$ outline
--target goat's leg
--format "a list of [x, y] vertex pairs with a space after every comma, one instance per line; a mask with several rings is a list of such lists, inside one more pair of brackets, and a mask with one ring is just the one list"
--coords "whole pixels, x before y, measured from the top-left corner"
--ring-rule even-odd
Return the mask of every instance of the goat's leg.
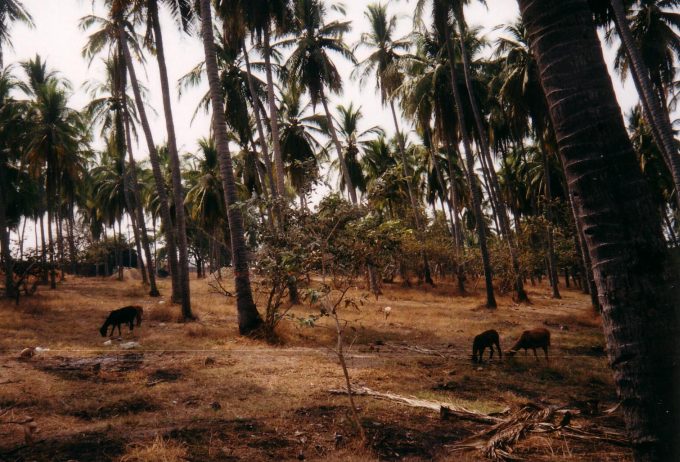
[[121, 325], [120, 323], [117, 325], [119, 333], [119, 337], [122, 337]]
[[543, 348], [545, 356], [546, 361], [549, 362], [548, 352], [548, 348], [549, 347], [545, 346]]
[[538, 362], [538, 358], [536, 348], [533, 348], [533, 351], [536, 359]]
[[502, 359], [502, 351], [499, 342], [496, 342], [495, 344], [498, 351], [499, 357], [499, 359]]
[[490, 361], [493, 357], [494, 353], [494, 349], [493, 345], [490, 345], [490, 354], [489, 359]]

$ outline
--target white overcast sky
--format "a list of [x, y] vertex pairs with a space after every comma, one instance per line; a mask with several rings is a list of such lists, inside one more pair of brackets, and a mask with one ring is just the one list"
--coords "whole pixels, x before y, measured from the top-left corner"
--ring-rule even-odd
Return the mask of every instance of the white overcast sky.
[[[73, 83], [74, 92], [70, 105], [79, 109], [89, 100], [81, 85], [88, 80], [101, 80], [102, 74], [97, 60], [90, 68], [80, 54], [87, 38], [87, 33], [80, 30], [78, 24], [81, 17], [93, 12], [92, 0], [21, 0], [34, 18], [36, 28], [30, 29], [22, 25], [16, 25], [11, 32], [15, 50], [7, 50], [5, 62], [10, 63], [29, 59], [37, 53], [47, 60], [49, 66], [58, 70]], [[171, 22], [167, 14], [163, 12], [164, 37], [171, 86], [176, 87], [177, 80], [203, 58], [201, 44], [197, 37], [188, 37], [179, 33]], [[353, 67], [337, 58], [337, 62], [345, 79], [345, 89], [343, 94], [334, 98], [333, 102], [347, 104], [351, 102], [362, 106], [365, 126], [379, 125], [391, 132], [391, 119], [380, 103], [373, 84], [366, 84], [363, 88], [348, 78]], [[181, 151], [185, 152], [195, 150], [197, 138], [207, 135], [209, 121], [207, 117], [201, 116], [191, 122], [196, 103], [206, 87], [185, 92], [180, 100], [175, 92], [173, 103], [178, 140]], [[488, 9], [475, 2], [467, 8], [466, 14], [470, 25], [480, 25], [489, 36], [494, 37], [493, 26], [513, 21], [518, 14], [517, 3], [511, 0], [487, 0]], [[146, 66], [146, 73], [138, 69], [138, 74], [150, 90], [148, 104], [157, 110], [157, 115], [150, 114], [156, 144], [164, 142], [166, 138], [162, 116], [162, 107], [157, 67], [153, 57], [149, 57]], [[348, 18], [353, 22], [353, 31], [346, 38], [351, 45], [368, 26], [363, 13], [371, 0], [350, 0], [345, 2]], [[402, 0], [389, 2], [391, 12], [401, 15], [400, 31], [406, 34], [410, 29], [414, 3]], [[636, 101], [634, 87], [629, 83], [623, 88], [618, 77], [613, 77], [621, 106], [626, 110]], [[94, 12], [101, 15], [101, 2], [97, 1]], [[145, 157], [145, 152], [137, 149], [136, 157]], [[366, 50], [357, 52], [357, 58], [362, 59]], [[607, 59], [611, 62], [611, 51], [606, 51]]]

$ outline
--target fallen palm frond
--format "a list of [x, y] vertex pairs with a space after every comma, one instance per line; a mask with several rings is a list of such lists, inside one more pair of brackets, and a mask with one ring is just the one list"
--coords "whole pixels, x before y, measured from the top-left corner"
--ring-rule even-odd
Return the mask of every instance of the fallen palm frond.
[[[622, 446], [629, 446], [628, 442], [624, 435], [610, 431], [588, 431], [569, 426], [572, 411], [554, 407], [542, 407], [529, 402], [518, 411], [502, 422], [475, 435], [455, 445], [453, 450], [479, 450], [486, 458], [496, 461], [518, 461], [522, 459], [512, 454], [514, 445], [530, 433], [558, 433], [562, 436], [580, 440], [599, 441]], [[558, 414], [562, 415], [560, 423], [556, 424], [551, 421]]]
[[[496, 424], [503, 421], [501, 418], [485, 414], [446, 402], [433, 401], [399, 395], [387, 392], [378, 392], [366, 387], [353, 387], [353, 395], [362, 396], [370, 396], [379, 399], [388, 400], [412, 407], [429, 409], [440, 413], [443, 418], [451, 416], [467, 420], [490, 424]], [[338, 389], [328, 390], [333, 394], [347, 394], [347, 390]]]

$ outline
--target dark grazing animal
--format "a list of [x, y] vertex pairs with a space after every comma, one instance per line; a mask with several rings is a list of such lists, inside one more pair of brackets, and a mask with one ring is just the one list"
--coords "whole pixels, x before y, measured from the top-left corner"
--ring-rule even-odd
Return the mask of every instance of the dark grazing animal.
[[519, 349], [524, 349], [526, 355], [528, 349], [532, 349], [537, 360], [538, 360], [536, 349], [538, 348], [542, 348], [545, 354], [546, 360], [549, 361], [548, 356], [548, 348], [550, 345], [550, 332], [544, 328], [538, 328], [524, 331], [517, 342], [507, 353], [508, 356], [512, 356], [516, 354]]
[[119, 331], [119, 337], [121, 334], [121, 324], [128, 324], [130, 331], [133, 331], [135, 320], [138, 328], [141, 324], [143, 316], [143, 309], [139, 306], [127, 306], [125, 307], [111, 311], [106, 320], [100, 329], [100, 333], [105, 338], [110, 325], [112, 327], [110, 336], [112, 336], [117, 326]]
[[495, 345], [500, 358], [502, 359], [502, 353], [499, 341], [499, 333], [495, 330], [491, 329], [480, 334], [475, 337], [473, 343], [473, 352], [472, 356], [473, 362], [481, 363], [483, 360], [483, 354], [486, 348], [490, 348], [490, 354], [489, 359], [493, 359], [494, 349], [494, 345]]

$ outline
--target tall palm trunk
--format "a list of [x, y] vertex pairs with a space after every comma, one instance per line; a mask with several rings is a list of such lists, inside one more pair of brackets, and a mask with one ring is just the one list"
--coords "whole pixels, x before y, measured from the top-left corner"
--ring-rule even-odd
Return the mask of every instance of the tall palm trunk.
[[463, 63], [463, 73], [469, 99], [472, 109], [473, 115], [479, 138], [479, 146], [482, 153], [482, 163], [486, 161], [490, 186], [489, 196], [496, 205], [497, 217], [499, 221], [501, 232], [505, 235], [515, 278], [515, 284], [516, 298], [518, 302], [525, 302], [529, 301], [527, 294], [523, 286], [522, 272], [519, 263], [517, 247], [511, 230], [506, 206], [503, 202], [498, 179], [489, 148], [489, 141], [479, 105], [474, 95], [474, 89], [470, 73], [471, 65], [465, 42], [466, 33], [466, 23], [462, 1], [458, 1], [454, 6], [454, 13], [459, 30], [459, 42], [461, 50], [461, 56]]
[[445, 32], [446, 46], [450, 65], [449, 65], [452, 90], [457, 111], [459, 127], [463, 142], [467, 167], [466, 172], [467, 180], [470, 191], [470, 196], [472, 201], [484, 271], [487, 301], [486, 302], [487, 307], [493, 309], [497, 307], [494, 293], [493, 284], [492, 271], [488, 249], [486, 232], [483, 214], [481, 204], [482, 199], [478, 188], [475, 181], [474, 164], [474, 159], [471, 146], [468, 129], [462, 104], [462, 98], [458, 87], [455, 66], [455, 55], [449, 29], [447, 28]]
[[61, 214], [62, 209], [61, 204], [61, 198], [59, 194], [57, 196], [57, 206], [55, 216], [55, 223], [57, 238], [56, 242], [57, 244], [57, 251], [59, 260], [60, 276], [60, 282], [63, 282], [65, 279], [65, 273], [64, 269], [65, 265], [64, 248], [64, 244], [62, 224], [63, 222]]
[[[45, 238], [44, 215], [44, 209], [41, 209], [39, 213], [40, 236], [41, 248], [41, 261], [42, 265], [41, 278], [41, 282], [46, 285], [48, 281], [47, 260], [47, 248]], [[43, 200], [41, 197], [41, 201]]]
[[356, 192], [350, 174], [349, 170], [342, 151], [342, 147], [337, 134], [332, 116], [329, 110], [326, 96], [322, 87], [320, 98], [325, 112], [332, 141], [336, 149], [341, 170], [352, 204], [356, 206], [358, 203]]
[[[139, 233], [141, 238], [141, 242], [147, 264], [146, 265], [150, 287], [149, 296], [154, 297], [161, 296], [157, 287], [154, 263], [156, 259], [152, 257], [143, 208], [136, 168], [136, 164], [132, 149], [132, 141], [130, 127], [130, 118], [126, 107], [123, 112], [126, 140], [130, 170], [130, 179], [131, 183], [136, 215], [137, 217], [135, 225], [135, 229], [139, 229]], [[141, 252], [138, 257], [141, 261]]]
[[[156, 269], [154, 264], [156, 259], [151, 257], [151, 246], [149, 242], [149, 235], [146, 228], [146, 219], [144, 215], [144, 207], [142, 204], [142, 196], [139, 191], [139, 182], [137, 178], [137, 165], [132, 150], [132, 137], [130, 131], [130, 115], [126, 105], [123, 109], [123, 125], [125, 125], [125, 138], [128, 157], [128, 162], [130, 165], [130, 178], [132, 193], [134, 200], [134, 211], [137, 217], [136, 222], [132, 224], [139, 230], [141, 244], [146, 260], [147, 277], [149, 278], [149, 297], [156, 297], [160, 296], [156, 282]], [[142, 254], [137, 248], [138, 257], [141, 261]]]
[[4, 189], [6, 183], [5, 176], [4, 159], [0, 158], [0, 186], [0, 242], [1, 254], [4, 265], [5, 281], [5, 296], [11, 298], [15, 296], [13, 277], [13, 262], [10, 249], [10, 237], [6, 219], [6, 199]]
[[278, 192], [282, 197], [285, 193], [285, 185], [284, 166], [282, 158], [282, 151], [280, 141], [278, 113], [278, 108], [276, 104], [271, 61], [270, 25], [266, 25], [264, 29], [263, 38], [265, 66], [265, 71], [267, 83], [268, 102], [270, 111], [269, 115], [273, 148], [274, 150], [274, 161], [276, 172], [276, 181]]
[[651, 128], [654, 139], [662, 154], [670, 172], [675, 186], [675, 196], [676, 202], [680, 208], [680, 158], [674, 137], [668, 111], [662, 106], [654, 92], [648, 69], [640, 51], [633, 38], [627, 19], [624, 5], [622, 0], [610, 0], [613, 13], [615, 26], [630, 64], [630, 68], [637, 91], [640, 97], [645, 117]]
[[569, 188], [592, 262], [593, 271], [601, 304], [608, 355], [621, 401], [624, 417], [637, 461], [661, 461], [680, 460], [680, 367], [678, 361], [680, 354], [680, 296], [678, 292], [678, 275], [662, 233], [661, 218], [642, 174], [626, 130], [604, 59], [587, 0], [519, 0], [520, 9], [536, 58]]
[[[558, 286], [559, 286], [556, 258], [554, 247], [553, 219], [552, 206], [552, 190], [549, 164], [546, 145], [543, 141], [541, 150], [542, 158], [544, 182], [545, 206], [545, 210], [547, 223], [546, 230], [548, 241], [548, 267], [549, 277], [552, 289], [552, 298], [561, 299]], [[543, 138], [543, 133], [538, 136]]]
[[67, 227], [67, 233], [69, 249], [69, 257], [71, 268], [71, 274], [75, 276], [77, 271], [77, 252], [75, 242], [75, 222], [73, 210], [74, 207], [72, 201], [68, 208]]
[[465, 255], [465, 251], [462, 225], [460, 220], [459, 209], [460, 211], [458, 193], [456, 189], [452, 158], [454, 153], [451, 144], [450, 134], [445, 131], [442, 119], [443, 115], [439, 104], [435, 104], [437, 115], [436, 119], [445, 144], [447, 156], [447, 164], [449, 177], [450, 187], [449, 193], [452, 217], [454, 224], [455, 241], [457, 250], [456, 254], [457, 262], [456, 261], [457, 271], [458, 289], [460, 294], [466, 294], [465, 283], [465, 275], [463, 262]]
[[[407, 185], [407, 190], [409, 197], [416, 227], [418, 233], [422, 234], [424, 230], [420, 215], [420, 212], [410, 179], [411, 177], [407, 163], [405, 148], [405, 141], [400, 130], [393, 100], [390, 100], [390, 106], [396, 133], [402, 165], [402, 172]], [[435, 286], [431, 276], [431, 271], [427, 254], [422, 247], [420, 253], [423, 260], [425, 279], [426, 283]]]
[[54, 205], [56, 201], [50, 192], [54, 190], [54, 181], [53, 174], [50, 168], [48, 166], [47, 179], [48, 183], [46, 188], [47, 194], [47, 219], [48, 241], [48, 248], [50, 272], [50, 289], [52, 290], [56, 289], [56, 269], [54, 251], [54, 242], [52, 224], [54, 217]]
[[[168, 259], [172, 281], [172, 299], [175, 303], [182, 301], [180, 278], [180, 272], [178, 266], [174, 228], [169, 206], [169, 200], [160, 165], [160, 161], [150, 128], [133, 63], [127, 42], [123, 30], [121, 30], [121, 44], [138, 112], [148, 148], [156, 189], [158, 195], [161, 214], [166, 241]], [[182, 311], [183, 317], [187, 318], [183, 305]], [[192, 317], [190, 312], [188, 318]]]
[[[262, 116], [258, 99], [256, 94], [253, 76], [247, 49], [245, 43], [244, 39], [241, 44], [246, 66], [247, 81], [255, 116], [256, 126], [260, 142], [259, 143], [267, 172], [267, 178], [269, 183], [271, 194], [274, 199], [278, 199], [278, 187], [274, 180], [273, 171], [267, 140], [263, 127]], [[278, 133], [278, 119], [277, 121], [277, 135]], [[280, 148], [280, 139], [279, 141], [279, 150]], [[269, 92], [269, 83], [268, 90]]]
[[178, 152], [170, 92], [161, 27], [158, 15], [157, 0], [150, 0], [149, 9], [154, 35], [154, 41], [160, 77], [165, 122], [168, 136], [168, 152], [171, 166], [173, 199], [175, 207], [175, 222], [177, 237], [176, 245], [179, 255], [178, 265], [182, 313], [183, 319], [194, 319], [191, 308], [190, 289], [188, 244], [186, 230], [186, 221], [184, 203], [184, 193], [181, 176], [181, 167]]
[[249, 271], [249, 264], [243, 226], [243, 220], [240, 210], [234, 206], [237, 202], [237, 194], [233, 171], [233, 167], [227, 139], [227, 129], [215, 50], [210, 0], [201, 0], [201, 32], [205, 56], [206, 70], [210, 88], [210, 94], [212, 109], [212, 121], [218, 155], [220, 163], [220, 170], [227, 211], [232, 250], [239, 328], [239, 332], [243, 335], [251, 334], [258, 330], [263, 323], [253, 299]]

